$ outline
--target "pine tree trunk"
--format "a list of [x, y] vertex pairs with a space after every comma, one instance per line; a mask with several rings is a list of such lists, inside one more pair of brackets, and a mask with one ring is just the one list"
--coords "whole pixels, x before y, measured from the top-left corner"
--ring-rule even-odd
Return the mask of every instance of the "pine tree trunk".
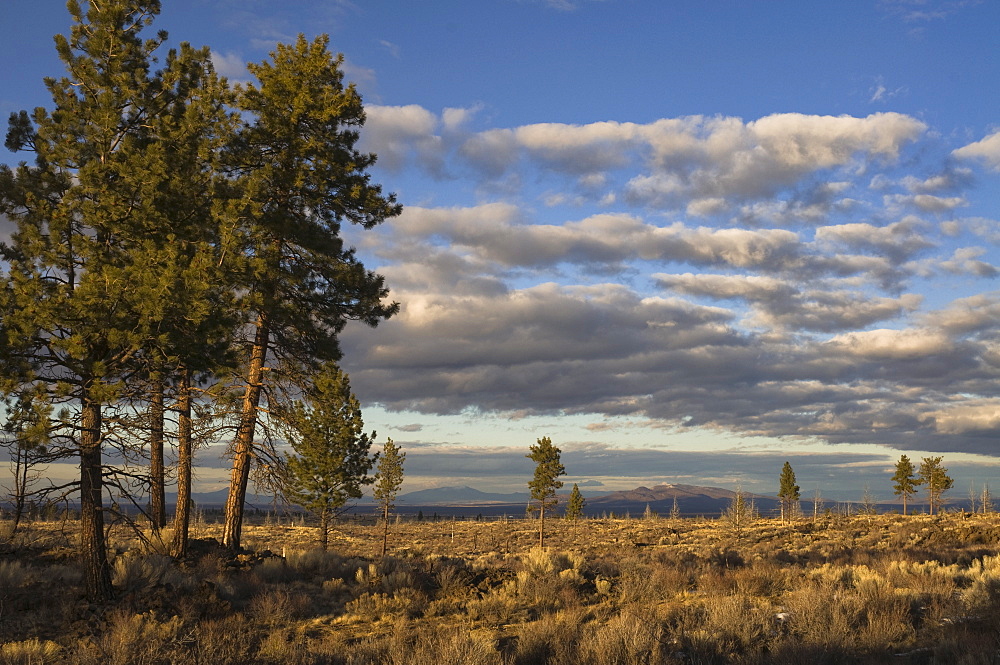
[[177, 500], [175, 512], [172, 551], [174, 557], [181, 558], [187, 555], [190, 520], [191, 486], [193, 458], [193, 445], [192, 436], [190, 371], [183, 368], [179, 387], [178, 404], [178, 450], [177, 473]]
[[113, 590], [104, 534], [103, 505], [103, 474], [101, 443], [102, 405], [90, 400], [85, 388], [81, 406], [80, 462], [81, 481], [80, 486], [81, 550], [87, 596], [93, 601], [102, 602], [112, 599]]
[[328, 548], [329, 532], [329, 525], [330, 519], [329, 512], [329, 508], [324, 507], [320, 514], [320, 544], [322, 552], [326, 552]]
[[269, 342], [268, 318], [262, 312], [258, 317], [255, 339], [250, 355], [246, 388], [242, 403], [241, 413], [233, 446], [233, 464], [229, 491], [225, 509], [225, 518], [223, 532], [223, 546], [237, 551], [240, 547], [244, 505], [253, 453], [253, 441], [256, 427], [258, 407], [260, 400], [264, 366]]
[[158, 372], [154, 372], [151, 378], [151, 392], [149, 409], [150, 429], [149, 441], [150, 455], [150, 489], [151, 511], [150, 519], [153, 531], [157, 532], [166, 526], [164, 463], [164, 384], [162, 374]]
[[388, 518], [389, 520], [389, 511], [388, 504], [385, 504], [383, 512], [383, 534], [381, 552], [382, 559], [386, 556], [389, 527]]
[[27, 490], [28, 459], [28, 450], [22, 445], [18, 445], [16, 453], [15, 464], [15, 502], [13, 520], [13, 524], [10, 533], [10, 538], [13, 538], [17, 531], [24, 512], [24, 508]]
[[905, 517], [907, 514], [907, 496], [905, 492], [902, 494], [903, 514]]
[[544, 526], [545, 504], [543, 499], [540, 506], [540, 515], [539, 538], [539, 547], [541, 550], [544, 546]]

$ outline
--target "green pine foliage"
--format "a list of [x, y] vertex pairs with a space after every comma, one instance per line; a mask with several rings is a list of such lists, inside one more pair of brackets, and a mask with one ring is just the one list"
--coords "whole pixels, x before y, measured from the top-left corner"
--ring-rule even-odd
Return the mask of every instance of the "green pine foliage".
[[380, 508], [383, 522], [383, 534], [381, 555], [384, 557], [386, 553], [388, 537], [390, 512], [394, 507], [394, 502], [403, 481], [405, 455], [390, 437], [384, 445], [378, 461], [378, 465], [374, 479], [373, 495]]
[[539, 546], [544, 547], [544, 518], [546, 509], [554, 507], [558, 502], [556, 492], [565, 484], [557, 478], [567, 473], [560, 460], [561, 450], [552, 444], [550, 437], [538, 438], [536, 444], [530, 447], [527, 457], [536, 463], [533, 479], [528, 483], [530, 491], [531, 498], [537, 504], [529, 504], [529, 510], [539, 512]]
[[52, 108], [12, 114], [5, 143], [10, 150], [34, 152], [34, 165], [22, 163], [15, 169], [0, 166], [0, 211], [17, 226], [2, 254], [7, 267], [0, 290], [0, 359], [3, 363], [3, 393], [27, 396], [50, 407], [52, 435], [70, 446], [62, 448], [79, 459], [81, 512], [84, 525], [81, 542], [88, 596], [99, 601], [112, 594], [104, 537], [104, 483], [115, 483], [114, 468], [103, 464], [107, 411], [135, 393], [134, 382], [147, 358], [177, 358], [173, 343], [182, 337], [195, 348], [203, 340], [173, 333], [177, 308], [184, 309], [187, 322], [207, 317], [174, 289], [193, 276], [205, 277], [204, 265], [214, 265], [215, 255], [185, 242], [188, 230], [205, 227], [205, 220], [184, 218], [205, 202], [196, 173], [211, 179], [212, 165], [202, 160], [216, 131], [223, 88], [213, 76], [207, 50], [196, 51], [186, 46], [167, 55], [164, 69], [152, 72], [152, 55], [167, 37], [163, 31], [146, 40], [141, 35], [161, 9], [158, 0], [112, 0], [84, 5], [72, 0], [67, 5], [73, 20], [69, 36], [56, 35], [56, 50], [68, 74], [45, 80], [53, 101]]
[[901, 497], [903, 506], [903, 514], [907, 515], [907, 505], [909, 498], [915, 495], [918, 487], [923, 482], [915, 476], [915, 470], [913, 465], [907, 455], [901, 455], [895, 466], [895, 472], [892, 477], [894, 494]]
[[[233, 376], [232, 387], [242, 405], [233, 448], [233, 463], [222, 541], [229, 548], [239, 548], [245, 495], [252, 464], [273, 458], [274, 452], [256, 439], [261, 400], [280, 402], [284, 393], [297, 391], [321, 363], [340, 360], [338, 336], [350, 319], [374, 326], [397, 311], [398, 304], [385, 301], [388, 294], [383, 277], [367, 270], [340, 235], [340, 225], [346, 221], [369, 229], [402, 211], [392, 195], [384, 195], [366, 172], [376, 158], [354, 148], [365, 118], [361, 99], [354, 87], [343, 83], [342, 57], [330, 54], [326, 36], [310, 41], [301, 36], [293, 45], [279, 44], [266, 62], [247, 66], [256, 80], [242, 87], [236, 103], [244, 120], [228, 156], [243, 224], [243, 281], [239, 306], [248, 325], [243, 347], [248, 349], [240, 372]], [[265, 365], [278, 367], [280, 371], [264, 372]]]
[[576, 483], [574, 484], [567, 502], [567, 506], [565, 515], [567, 519], [576, 520], [583, 516], [583, 512], [586, 502]]
[[360, 404], [351, 390], [348, 376], [330, 362], [317, 374], [307, 400], [293, 402], [285, 420], [287, 432], [294, 454], [286, 456], [284, 491], [286, 498], [316, 515], [320, 521], [319, 541], [322, 548], [326, 550], [331, 521], [350, 499], [362, 497], [362, 486], [374, 481], [368, 474], [376, 460], [368, 454], [376, 433], [365, 434]]
[[927, 487], [929, 507], [932, 515], [940, 511], [943, 493], [952, 488], [954, 483], [953, 478], [947, 475], [947, 469], [942, 466], [943, 457], [923, 457], [918, 472], [919, 481]]
[[782, 517], [785, 520], [791, 520], [796, 507], [800, 499], [800, 488], [796, 483], [796, 479], [795, 474], [789, 462], [785, 461], [779, 479], [779, 488], [778, 497], [781, 501]]

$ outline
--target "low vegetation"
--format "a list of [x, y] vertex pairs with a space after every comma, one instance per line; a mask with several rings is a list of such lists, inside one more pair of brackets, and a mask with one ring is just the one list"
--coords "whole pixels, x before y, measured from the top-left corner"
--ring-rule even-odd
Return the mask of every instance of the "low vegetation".
[[475, 664], [892, 663], [971, 665], [997, 662], [1000, 628], [1000, 518], [994, 515], [947, 514], [938, 516], [872, 515], [792, 521], [754, 519], [735, 527], [725, 519], [550, 520], [544, 550], [537, 548], [537, 520], [449, 520], [396, 523], [388, 556], [380, 558], [383, 528], [371, 520], [338, 522], [325, 553], [317, 545], [315, 527], [278, 521], [245, 527], [246, 551], [235, 556], [218, 546], [219, 524], [194, 524], [189, 557], [177, 562], [167, 555], [170, 533], [154, 539], [115, 527], [109, 532], [115, 601], [99, 604], [88, 602], [77, 560], [75, 523], [23, 523], [15, 539], [0, 539], [0, 664], [82, 663], [145, 664]]

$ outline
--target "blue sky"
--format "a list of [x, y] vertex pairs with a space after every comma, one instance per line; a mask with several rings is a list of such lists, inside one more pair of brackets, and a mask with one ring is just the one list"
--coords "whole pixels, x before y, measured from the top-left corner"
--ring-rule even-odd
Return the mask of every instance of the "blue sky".
[[[157, 23], [176, 41], [212, 46], [217, 69], [235, 81], [246, 79], [245, 61], [261, 61], [276, 42], [326, 33], [364, 97], [368, 115], [362, 146], [380, 155], [374, 176], [405, 205], [404, 214], [372, 232], [346, 231], [369, 266], [385, 274], [402, 314], [374, 330], [352, 327], [344, 334], [345, 363], [372, 427], [408, 449], [407, 490], [462, 483], [497, 491], [522, 490], [531, 464], [522, 456], [537, 437], [547, 435], [566, 452], [569, 481], [615, 489], [677, 481], [774, 492], [782, 461], [791, 460], [804, 491], [852, 499], [867, 482], [883, 499], [890, 496], [888, 476], [898, 455], [943, 454], [960, 491], [1000, 476], [993, 454], [1000, 431], [998, 244], [1000, 240], [1000, 62], [995, 57], [1000, 5], [984, 1], [886, 0], [668, 3], [642, 0], [292, 1], [166, 0]], [[41, 77], [62, 74], [50, 36], [68, 29], [68, 15], [60, 1], [5, 0], [0, 9], [0, 114], [49, 103]], [[225, 474], [207, 455], [200, 482], [211, 490]]]

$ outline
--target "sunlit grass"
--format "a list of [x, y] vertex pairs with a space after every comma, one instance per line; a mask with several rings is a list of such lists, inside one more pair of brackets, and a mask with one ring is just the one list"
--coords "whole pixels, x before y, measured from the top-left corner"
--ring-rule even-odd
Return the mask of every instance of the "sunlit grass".
[[474, 520], [404, 521], [393, 526], [389, 555], [380, 559], [381, 529], [370, 520], [340, 522], [325, 553], [316, 548], [316, 530], [296, 519], [244, 526], [246, 553], [236, 558], [212, 543], [222, 527], [199, 522], [193, 532], [195, 555], [180, 563], [166, 558], [154, 539], [117, 526], [109, 535], [117, 601], [101, 607], [83, 601], [80, 575], [74, 564], [72, 523], [30, 523], [15, 541], [0, 541], [0, 665], [4, 663], [421, 663], [763, 663], [992, 662], [1000, 621], [1000, 520], [992, 515], [923, 516], [831, 517], [785, 524], [756, 518], [736, 529], [724, 519], [598, 519], [549, 522], [546, 550], [537, 550], [536, 522], [528, 520]]

